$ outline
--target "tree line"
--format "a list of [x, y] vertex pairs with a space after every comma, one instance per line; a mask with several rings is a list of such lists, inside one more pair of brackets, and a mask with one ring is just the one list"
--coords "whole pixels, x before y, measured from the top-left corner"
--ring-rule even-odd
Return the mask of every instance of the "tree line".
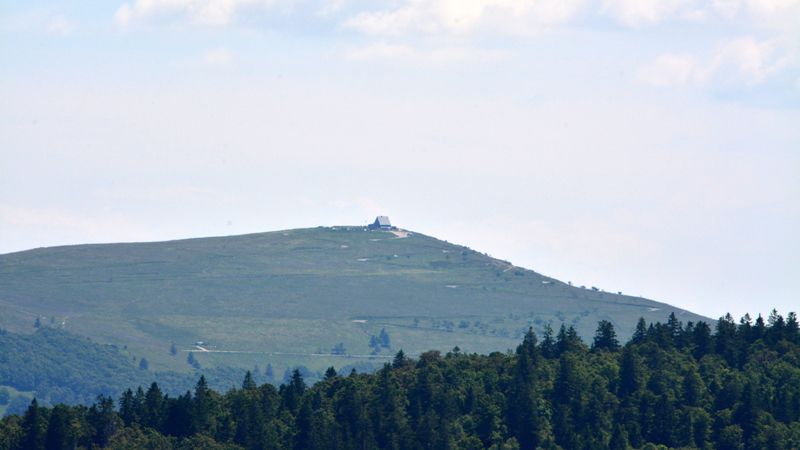
[[[72, 404], [91, 404], [99, 394], [116, 396], [120, 392], [131, 386], [146, 385], [155, 379], [163, 391], [174, 396], [181, 393], [196, 383], [199, 374], [168, 371], [152, 371], [145, 358], [140, 358], [137, 365], [124, 350], [112, 345], [103, 345], [84, 337], [51, 327], [42, 327], [32, 334], [17, 334], [0, 329], [0, 386], [10, 386], [26, 395], [13, 395], [0, 387], [0, 406], [8, 402], [7, 411], [23, 414], [31, 400], [27, 393], [35, 392], [39, 405]], [[209, 384], [217, 389], [240, 384], [246, 370], [232, 367], [211, 367], [201, 369]], [[267, 372], [257, 371], [253, 375], [256, 380], [265, 382], [274, 380], [273, 368], [268, 365]], [[319, 375], [301, 367], [302, 372], [313, 378]]]
[[398, 351], [392, 363], [371, 374], [340, 374], [329, 368], [323, 380], [309, 387], [298, 370], [282, 386], [258, 385], [248, 372], [240, 387], [221, 394], [211, 389], [202, 376], [192, 391], [174, 397], [163, 393], [158, 384], [125, 391], [117, 400], [101, 395], [93, 405], [42, 407], [34, 400], [22, 416], [9, 416], [0, 421], [0, 450], [99, 448], [126, 449], [497, 449], [645, 449], [690, 448], [732, 450], [800, 448], [800, 332], [796, 315], [772, 313], [767, 319], [746, 316], [737, 322], [728, 314], [712, 326], [704, 322], [683, 324], [673, 313], [664, 324], [639, 321], [632, 338], [622, 346], [610, 321], [600, 321], [594, 339], [587, 345], [572, 328], [563, 326], [556, 332], [547, 326], [540, 337], [530, 329], [515, 351], [485, 355], [431, 351], [412, 359]]

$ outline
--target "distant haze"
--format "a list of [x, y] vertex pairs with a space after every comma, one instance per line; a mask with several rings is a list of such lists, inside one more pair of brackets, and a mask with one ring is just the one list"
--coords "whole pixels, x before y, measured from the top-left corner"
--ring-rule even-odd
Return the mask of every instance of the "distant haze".
[[385, 213], [396, 225], [461, 244], [566, 281], [663, 301], [707, 316], [796, 310], [800, 302], [800, 79], [800, 0], [653, 2], [607, 1], [399, 1], [319, 0], [292, 2], [127, 0], [89, 4], [85, 2], [15, 2], [0, 9], [0, 253], [73, 243], [160, 240], [340, 224], [364, 224]]

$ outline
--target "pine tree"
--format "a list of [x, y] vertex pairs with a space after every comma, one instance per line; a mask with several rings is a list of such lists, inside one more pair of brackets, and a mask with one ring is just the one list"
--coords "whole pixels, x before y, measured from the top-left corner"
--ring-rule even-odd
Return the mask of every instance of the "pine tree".
[[621, 425], [618, 424], [614, 426], [614, 430], [608, 446], [609, 450], [627, 450], [631, 448], [628, 441], [627, 434], [624, 429]]
[[193, 352], [189, 352], [187, 358], [187, 363], [193, 367], [194, 369], [198, 370], [202, 367], [201, 366], [199, 362], [195, 357]]
[[381, 329], [379, 336], [380, 345], [385, 348], [390, 348], [391, 346], [390, 338], [388, 334], [385, 329]]
[[305, 398], [303, 401], [299, 409], [295, 423], [296, 425], [296, 434], [294, 447], [300, 449], [314, 449], [315, 447], [313, 441], [313, 411], [310, 399]]
[[242, 383], [242, 389], [245, 390], [250, 390], [258, 388], [250, 371], [247, 371], [245, 375], [244, 379]]
[[785, 323], [784, 338], [788, 341], [795, 344], [800, 344], [800, 323], [795, 312], [790, 312], [787, 316], [786, 322]]
[[619, 350], [619, 343], [617, 339], [613, 324], [605, 320], [599, 321], [598, 328], [597, 328], [592, 346], [592, 351], [600, 351], [602, 350], [614, 352]]
[[324, 377], [326, 380], [330, 380], [337, 377], [338, 375], [334, 367], [332, 366], [326, 370]]
[[382, 448], [398, 450], [412, 447], [411, 442], [411, 430], [409, 426], [407, 412], [407, 398], [391, 369], [391, 365], [386, 365], [377, 374], [377, 382], [373, 406], [375, 422], [376, 438], [378, 445]]
[[121, 421], [114, 408], [114, 403], [112, 397], [107, 397], [100, 395], [96, 403], [89, 409], [87, 417], [89, 424], [94, 430], [92, 442], [101, 447], [106, 447], [112, 437], [122, 425]]
[[158, 384], [154, 382], [146, 392], [143, 405], [142, 420], [144, 426], [156, 429], [160, 429], [163, 423], [165, 417], [164, 404], [164, 398]]
[[195, 415], [191, 392], [187, 391], [186, 393], [166, 402], [166, 411], [163, 428], [165, 434], [182, 438], [190, 436], [192, 433], [197, 431], [195, 427], [198, 421]]
[[125, 425], [128, 426], [139, 420], [136, 404], [136, 399], [131, 389], [127, 389], [123, 394], [119, 402], [119, 415]]
[[298, 369], [294, 369], [291, 374], [291, 379], [287, 385], [281, 386], [281, 390], [284, 404], [288, 410], [296, 412], [300, 405], [301, 398], [306, 389], [306, 385], [300, 372]]
[[640, 317], [637, 322], [635, 330], [631, 339], [631, 343], [636, 344], [642, 344], [646, 340], [647, 336], [647, 324], [644, 318]]
[[558, 351], [556, 341], [554, 338], [554, 333], [550, 323], [549, 322], [545, 324], [544, 329], [543, 338], [540, 346], [543, 357], [550, 359], [554, 358], [558, 356]]
[[677, 423], [677, 419], [674, 404], [670, 398], [666, 395], [662, 395], [657, 400], [654, 411], [654, 417], [652, 437], [654, 442], [665, 445], [669, 447], [673, 446], [674, 433]]
[[751, 331], [751, 337], [753, 341], [763, 338], [765, 334], [766, 330], [766, 325], [763, 317], [759, 314]]
[[24, 434], [23, 443], [24, 450], [40, 450], [44, 448], [44, 444], [45, 434], [44, 430], [46, 426], [42, 414], [41, 410], [35, 397], [31, 402], [22, 420], [22, 429]]
[[583, 351], [587, 348], [578, 335], [577, 332], [573, 326], [567, 327], [562, 324], [557, 337], [556, 344], [559, 356], [566, 352], [575, 351]]
[[752, 448], [750, 444], [758, 428], [759, 404], [759, 397], [752, 382], [748, 382], [744, 387], [741, 398], [741, 401], [735, 411], [735, 420], [742, 430], [745, 442], [748, 448]]
[[642, 380], [642, 368], [637, 356], [631, 347], [627, 346], [623, 349], [620, 366], [619, 396], [626, 396], [638, 391], [641, 386]]
[[510, 430], [523, 448], [535, 448], [542, 443], [550, 433], [546, 418], [542, 415], [542, 407], [543, 399], [536, 382], [537, 376], [536, 369], [540, 362], [540, 356], [536, 336], [531, 327], [523, 338], [522, 344], [517, 347], [516, 352], [517, 356], [512, 383], [510, 387], [509, 409], [508, 413]]
[[698, 360], [713, 351], [712, 345], [711, 330], [707, 323], [703, 322], [698, 322], [694, 329], [692, 338], [693, 344], [693, 356]]
[[537, 338], [531, 326], [524, 336], [522, 344], [517, 347], [516, 352], [519, 357], [523, 353], [531, 365], [538, 365], [540, 356], [539, 350], [537, 347]]
[[715, 351], [725, 359], [732, 366], [737, 366], [740, 360], [738, 354], [740, 349], [738, 345], [736, 331], [736, 325], [731, 315], [727, 314], [718, 320], [716, 327], [716, 333], [714, 339]]
[[683, 325], [677, 318], [674, 312], [671, 312], [667, 322], [667, 326], [669, 333], [671, 343], [679, 348], [683, 348], [680, 345], [680, 340], [682, 336], [683, 329]]
[[684, 406], [698, 407], [704, 395], [705, 387], [703, 381], [696, 370], [689, 370], [684, 376], [682, 383], [682, 398]]
[[[213, 420], [215, 409], [215, 400], [212, 392], [208, 387], [205, 377], [201, 375], [195, 387], [194, 396], [192, 404], [192, 416], [193, 420], [192, 429], [195, 433], [210, 432], [213, 428]], [[250, 380], [252, 383], [252, 376]], [[250, 375], [249, 371], [247, 374]]]
[[393, 361], [393, 367], [395, 368], [399, 368], [404, 366], [407, 360], [405, 354], [401, 348], [396, 354]]
[[553, 406], [553, 430], [556, 442], [564, 448], [579, 448], [581, 439], [576, 427], [580, 425], [579, 420], [584, 399], [584, 391], [587, 381], [578, 365], [578, 354], [574, 352], [565, 352], [560, 356], [557, 375], [554, 386], [552, 402]]
[[45, 441], [45, 450], [73, 450], [76, 446], [76, 438], [74, 430], [72, 428], [72, 415], [70, 409], [66, 406], [62, 404], [54, 407], [50, 414]]
[[274, 380], [274, 371], [272, 366], [271, 363], [268, 363], [265, 369], [265, 376], [267, 380], [272, 381]]

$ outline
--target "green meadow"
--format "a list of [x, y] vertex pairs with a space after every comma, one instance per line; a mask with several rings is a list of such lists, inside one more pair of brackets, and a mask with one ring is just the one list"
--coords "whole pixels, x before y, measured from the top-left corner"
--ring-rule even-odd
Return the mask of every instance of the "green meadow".
[[[146, 358], [150, 370], [188, 372], [194, 370], [186, 361], [190, 352], [202, 367], [264, 368], [270, 363], [279, 379], [286, 368], [301, 364], [316, 372], [328, 367], [380, 365], [400, 349], [411, 355], [432, 349], [485, 353], [513, 348], [530, 326], [540, 334], [549, 322], [556, 332], [561, 325], [574, 326], [585, 339], [591, 337], [599, 320], [611, 320], [623, 340], [631, 334], [638, 318], [662, 322], [673, 311], [682, 322], [707, 320], [700, 316], [653, 300], [573, 286], [462, 246], [412, 232], [405, 238], [386, 231], [372, 231], [359, 227], [337, 226], [163, 242], [63, 246], [0, 255], [0, 327], [15, 333], [32, 333], [36, 325], [57, 328], [115, 346], [135, 361]], [[388, 336], [387, 346], [374, 343], [383, 329]]]

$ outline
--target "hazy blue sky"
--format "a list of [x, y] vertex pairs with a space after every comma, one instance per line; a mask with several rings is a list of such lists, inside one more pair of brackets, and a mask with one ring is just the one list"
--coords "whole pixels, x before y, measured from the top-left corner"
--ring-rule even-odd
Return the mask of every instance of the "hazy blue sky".
[[156, 240], [338, 224], [363, 224], [378, 214], [388, 214], [399, 226], [463, 244], [565, 281], [650, 297], [709, 315], [800, 308], [800, 0], [298, 0], [115, 0], [70, 2], [0, 1], [0, 252], [71, 243]]

